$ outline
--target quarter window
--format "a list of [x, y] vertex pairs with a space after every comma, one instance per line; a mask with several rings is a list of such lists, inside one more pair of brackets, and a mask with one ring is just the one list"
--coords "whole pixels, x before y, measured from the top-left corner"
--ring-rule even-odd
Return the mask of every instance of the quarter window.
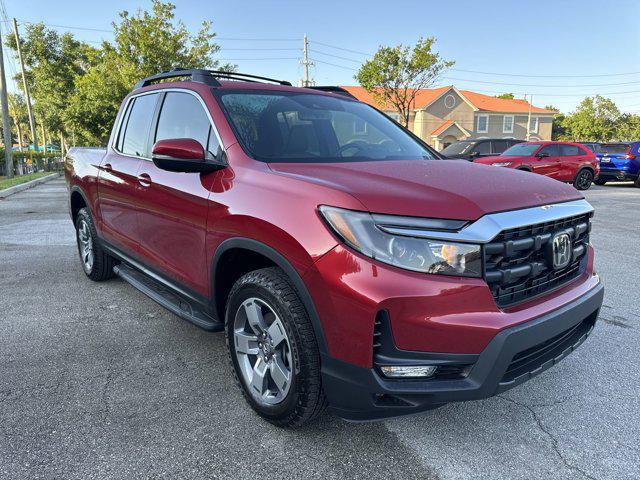
[[487, 133], [488, 131], [488, 115], [478, 115], [477, 118], [477, 122], [476, 131], [479, 133]]
[[503, 118], [503, 133], [513, 133], [514, 129], [514, 116], [512, 115], [505, 115]]
[[215, 134], [211, 135], [212, 128], [208, 117], [201, 103], [194, 95], [178, 92], [168, 92], [165, 97], [159, 119], [155, 137], [155, 141], [166, 139], [189, 138], [196, 140], [213, 155], [217, 154], [218, 144]]
[[122, 153], [142, 157], [146, 155], [146, 150], [149, 131], [155, 108], [158, 94], [150, 94], [136, 97], [131, 105], [126, 124], [121, 147]]

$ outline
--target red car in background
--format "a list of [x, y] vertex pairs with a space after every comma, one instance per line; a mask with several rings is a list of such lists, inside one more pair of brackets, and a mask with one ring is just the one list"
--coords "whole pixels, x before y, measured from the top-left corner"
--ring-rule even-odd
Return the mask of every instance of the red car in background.
[[504, 151], [501, 155], [475, 159], [473, 163], [479, 163], [522, 170], [540, 174], [565, 182], [571, 183], [579, 190], [588, 190], [600, 171], [597, 159], [593, 152], [580, 144], [568, 142], [546, 142], [526, 142], [517, 144]]

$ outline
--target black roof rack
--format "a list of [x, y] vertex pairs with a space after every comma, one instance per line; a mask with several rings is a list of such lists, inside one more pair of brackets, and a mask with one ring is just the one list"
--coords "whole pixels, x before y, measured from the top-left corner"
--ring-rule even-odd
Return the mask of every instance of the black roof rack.
[[139, 80], [133, 89], [138, 89], [150, 85], [156, 81], [181, 77], [191, 77], [192, 81], [197, 82], [216, 87], [221, 85], [217, 78], [253, 82], [262, 81], [273, 82], [282, 85], [291, 86], [291, 83], [287, 81], [240, 73], [201, 69], [191, 69], [177, 68], [170, 71], [162, 72], [152, 76]]
[[357, 98], [344, 88], [337, 86], [309, 86], [308, 88], [321, 91], [332, 93], [349, 97], [357, 100]]

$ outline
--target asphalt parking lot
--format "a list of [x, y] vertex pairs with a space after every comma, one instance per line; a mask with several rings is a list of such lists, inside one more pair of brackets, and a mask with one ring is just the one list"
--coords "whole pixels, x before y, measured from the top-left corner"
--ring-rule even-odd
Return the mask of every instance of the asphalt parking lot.
[[588, 341], [562, 363], [525, 384], [491, 400], [449, 405], [423, 415], [367, 424], [351, 424], [328, 415], [302, 430], [289, 431], [276, 428], [254, 416], [237, 390], [228, 367], [223, 334], [205, 332], [180, 319], [118, 279], [97, 285], [85, 278], [77, 258], [73, 228], [67, 212], [64, 182], [58, 179], [0, 201], [0, 478], [131, 478], [146, 477], [201, 478], [256, 478], [625, 479], [640, 478], [640, 313], [638, 306], [640, 279], [640, 190], [628, 185], [595, 186], [585, 194], [597, 209], [592, 239], [597, 251], [597, 268], [607, 287], [600, 323]]

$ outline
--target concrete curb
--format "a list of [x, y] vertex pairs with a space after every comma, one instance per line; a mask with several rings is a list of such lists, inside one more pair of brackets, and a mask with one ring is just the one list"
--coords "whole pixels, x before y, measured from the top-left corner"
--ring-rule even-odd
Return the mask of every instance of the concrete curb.
[[59, 177], [62, 173], [57, 172], [43, 177], [42, 177], [2, 190], [0, 190], [0, 200], [10, 196], [14, 194], [28, 189]]

